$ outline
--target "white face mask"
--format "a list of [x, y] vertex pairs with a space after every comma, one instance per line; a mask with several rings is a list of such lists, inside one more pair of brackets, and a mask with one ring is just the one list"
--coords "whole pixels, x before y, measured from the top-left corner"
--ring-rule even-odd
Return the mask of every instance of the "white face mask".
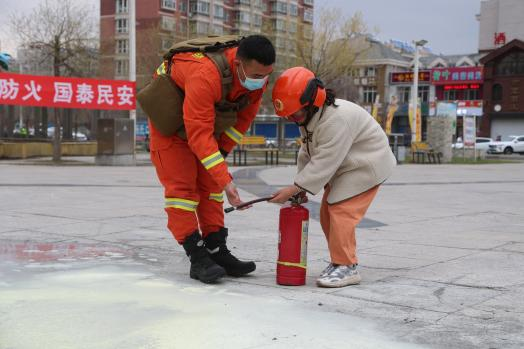
[[[245, 72], [245, 71], [241, 62], [240, 61], [240, 66], [245, 77], [244, 81], [240, 78], [240, 74], [238, 74], [239, 78], [240, 82], [242, 86], [251, 91], [252, 91], [263, 88], [268, 80], [268, 75], [263, 78], [259, 79], [249, 78]], [[238, 73], [238, 69], [237, 72]]]

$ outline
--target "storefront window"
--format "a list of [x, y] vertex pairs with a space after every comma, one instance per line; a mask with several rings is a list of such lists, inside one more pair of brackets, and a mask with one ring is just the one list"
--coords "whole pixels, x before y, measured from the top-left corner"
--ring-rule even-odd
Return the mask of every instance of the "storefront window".
[[468, 90], [464, 90], [464, 95], [463, 99], [466, 100], [476, 100], [480, 99], [480, 96], [479, 89], [466, 89]]
[[456, 90], [448, 90], [444, 91], [444, 100], [448, 101], [452, 101], [457, 100], [457, 95]]

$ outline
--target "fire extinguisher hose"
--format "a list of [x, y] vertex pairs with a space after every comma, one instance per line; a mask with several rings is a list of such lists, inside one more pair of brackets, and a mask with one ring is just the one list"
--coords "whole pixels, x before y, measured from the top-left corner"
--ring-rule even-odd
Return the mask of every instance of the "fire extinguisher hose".
[[[235, 210], [243, 208], [247, 206], [249, 206], [256, 203], [263, 202], [271, 200], [274, 197], [272, 196], [268, 197], [265, 197], [246, 202], [238, 206], [234, 207], [229, 207], [225, 209], [224, 210], [225, 213], [229, 213]], [[288, 201], [299, 204], [304, 202], [298, 194], [289, 199]]]
[[253, 204], [270, 200], [274, 197], [264, 197], [262, 198], [261, 198], [247, 202], [244, 203], [236, 207], [231, 207], [224, 209], [225, 214], [226, 213], [229, 213], [235, 210], [240, 209]]

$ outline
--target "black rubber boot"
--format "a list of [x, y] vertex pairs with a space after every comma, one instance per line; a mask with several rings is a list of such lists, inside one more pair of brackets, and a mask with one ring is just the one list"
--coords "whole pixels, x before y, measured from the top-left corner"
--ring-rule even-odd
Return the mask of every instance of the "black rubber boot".
[[190, 272], [190, 277], [205, 283], [212, 283], [216, 281], [220, 278], [225, 275], [225, 270], [211, 259], [209, 254], [204, 245], [204, 243], [198, 231], [196, 231], [186, 239], [183, 244], [182, 244], [187, 254], [190, 258], [191, 263]]
[[228, 231], [226, 228], [222, 228], [217, 232], [211, 233], [204, 239], [206, 248], [210, 255], [211, 259], [224, 268], [228, 275], [236, 277], [242, 276], [252, 272], [257, 268], [253, 261], [245, 262], [239, 260], [231, 254], [226, 245], [226, 239], [228, 235]]

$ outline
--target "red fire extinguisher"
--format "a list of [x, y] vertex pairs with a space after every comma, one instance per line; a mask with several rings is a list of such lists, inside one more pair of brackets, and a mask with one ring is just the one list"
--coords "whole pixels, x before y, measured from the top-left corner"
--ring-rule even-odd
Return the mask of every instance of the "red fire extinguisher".
[[278, 247], [279, 253], [277, 264], [276, 282], [281, 285], [297, 286], [304, 285], [306, 280], [307, 256], [307, 246], [309, 219], [309, 210], [305, 207], [301, 205], [299, 201], [293, 200], [291, 204], [285, 206], [280, 209], [279, 226], [279, 243]]
[[[307, 263], [307, 246], [309, 219], [309, 210], [301, 205], [303, 198], [299, 195], [291, 197], [291, 205], [285, 205], [280, 209], [279, 226], [279, 254], [277, 264], [276, 282], [281, 285], [299, 286], [305, 284]], [[225, 213], [229, 213], [242, 208], [256, 203], [270, 200], [273, 197], [265, 197], [250, 201], [236, 207], [231, 207], [224, 209]]]

